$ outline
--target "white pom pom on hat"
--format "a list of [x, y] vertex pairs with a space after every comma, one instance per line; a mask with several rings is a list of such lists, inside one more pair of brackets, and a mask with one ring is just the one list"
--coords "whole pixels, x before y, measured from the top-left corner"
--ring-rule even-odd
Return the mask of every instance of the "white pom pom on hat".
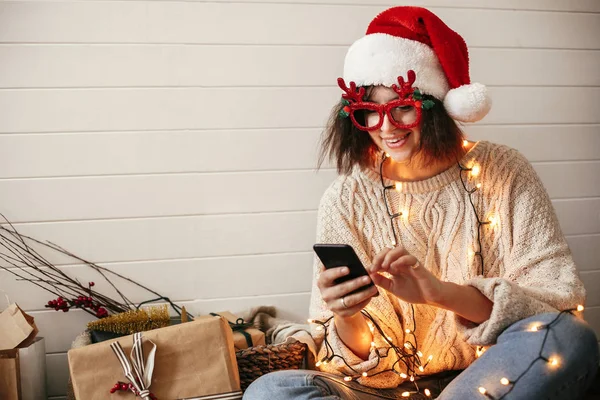
[[346, 54], [343, 79], [347, 82], [355, 82], [357, 86], [381, 85], [390, 86], [397, 84], [399, 75], [405, 77], [410, 69], [416, 72], [416, 80], [413, 86], [419, 88], [422, 93], [431, 95], [443, 101], [444, 107], [453, 119], [464, 122], [474, 122], [483, 118], [491, 109], [491, 100], [484, 85], [470, 82], [468, 51], [466, 43], [460, 35], [452, 30], [436, 15], [424, 8], [400, 6], [391, 8], [383, 12], [373, 19], [368, 28], [365, 36], [353, 43]]

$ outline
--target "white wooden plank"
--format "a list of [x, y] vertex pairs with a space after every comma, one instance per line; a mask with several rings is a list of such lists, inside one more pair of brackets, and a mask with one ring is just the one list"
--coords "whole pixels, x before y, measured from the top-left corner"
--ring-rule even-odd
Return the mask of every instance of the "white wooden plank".
[[[4, 109], [4, 117], [0, 122], [0, 132], [25, 132], [133, 130], [192, 129], [318, 127], [324, 125], [330, 109], [340, 97], [339, 91], [332, 88], [240, 88], [212, 89], [190, 88], [162, 88], [158, 89], [18, 90], [0, 91], [0, 108]], [[37, 115], [37, 118], [26, 118], [25, 115]]]
[[528, 125], [515, 126], [509, 125], [499, 125], [493, 126], [476, 124], [465, 127], [465, 131], [470, 140], [486, 140], [496, 143], [504, 144], [519, 150], [532, 162], [541, 161], [600, 160], [600, 125], [571, 125], [567, 126], [545, 125], [540, 126]]
[[[342, 73], [346, 47], [290, 46], [259, 46], [116, 45], [0, 45], [0, 59], [5, 60], [0, 65], [0, 88], [80, 87], [193, 86], [214, 87], [334, 85], [338, 76]], [[472, 80], [490, 85], [511, 86], [543, 85], [554, 86], [600, 86], [600, 74], [596, 73], [600, 65], [600, 52], [584, 50], [512, 49], [493, 49], [475, 48], [470, 51]], [[239, 60], [244, 60], [243, 74], [239, 70]]]
[[564, 200], [554, 200], [553, 204], [557, 214], [564, 235], [593, 234], [600, 233], [600, 199], [594, 198], [592, 199]]
[[[500, 2], [491, 2], [488, 0], [453, 0], [451, 4], [446, 0], [397, 0], [393, 1], [385, 0], [327, 0], [327, 3], [332, 4], [381, 5], [390, 7], [395, 6], [443, 7], [448, 8], [482, 8], [520, 10], [562, 11], [585, 12], [600, 12], [600, 4], [592, 0], [580, 0], [576, 2], [566, 2], [562, 0], [504, 0]], [[314, 3], [314, 0], [296, 0], [295, 3]], [[282, 2], [282, 0], [263, 0], [263, 2], [272, 3]], [[257, 0], [237, 0], [240, 2], [253, 2]], [[214, 0], [218, 2], [227, 2], [231, 0]]]
[[[594, 103], [600, 100], [600, 88], [591, 87], [577, 88], [571, 87], [567, 88], [559, 87], [526, 87], [520, 88], [494, 87], [489, 89], [494, 103], [489, 114], [481, 123], [488, 124], [517, 123], [532, 124], [541, 124], [596, 123], [600, 122], [600, 116]], [[590, 99], [584, 102], [580, 101], [583, 98]]]
[[596, 271], [583, 271], [580, 275], [586, 289], [587, 293], [586, 303], [586, 307], [591, 307], [600, 306], [600, 290], [598, 290], [600, 287], [600, 270]]
[[566, 198], [593, 197], [600, 197], [600, 161], [595, 161], [591, 162], [565, 163], [546, 163], [533, 165], [543, 183], [551, 198], [555, 199]]
[[[317, 173], [310, 171], [262, 172], [158, 175], [99, 177], [0, 180], [0, 193], [3, 199], [3, 212], [10, 214], [12, 223], [51, 221], [105, 219], [198, 215], [315, 210], [323, 193], [337, 175], [332, 169]], [[575, 163], [539, 164], [535, 167], [551, 197], [556, 198], [600, 197], [600, 161]]]
[[[23, 224], [14, 225], [23, 234], [56, 243], [81, 257], [95, 262], [134, 261], [262, 254], [310, 251], [315, 238], [316, 226], [316, 211], [296, 212], [185, 217], [154, 218], [121, 220], [107, 220], [55, 223]], [[65, 258], [49, 257], [50, 262], [65, 262]]]
[[585, 271], [600, 270], [600, 235], [586, 235], [584, 236], [576, 236], [566, 237], [572, 252], [575, 263], [580, 271]]
[[[313, 252], [298, 253], [180, 260], [160, 260], [141, 262], [107, 264], [106, 268], [133, 279], [137, 282], [177, 302], [196, 299], [215, 299], [227, 297], [243, 297], [263, 295], [276, 295], [310, 291]], [[57, 297], [30, 283], [16, 280], [15, 276], [6, 271], [0, 271], [0, 286], [3, 288], [0, 295], [7, 295], [9, 300], [17, 303], [25, 310], [42, 310], [47, 301]], [[110, 297], [123, 302], [120, 297], [101, 276], [90, 268], [82, 266], [65, 266], [61, 269], [67, 274], [85, 284], [92, 282], [96, 283], [94, 289]], [[126, 295], [129, 300], [137, 304], [157, 296], [110, 274], [113, 283]], [[46, 344], [47, 348], [53, 345]], [[47, 350], [51, 352], [59, 350]]]
[[59, 353], [57, 354], [47, 354], [46, 358], [47, 380], [47, 393], [49, 397], [56, 396], [62, 396], [66, 395], [67, 388], [67, 384], [69, 377], [69, 373], [67, 355], [66, 353]]
[[[70, 220], [107, 219], [164, 216], [221, 214], [309, 210], [316, 209], [320, 198], [337, 174], [333, 171], [326, 171], [319, 174], [309, 171], [292, 172], [257, 173], [171, 175], [120, 177], [8, 180], [0, 181], [0, 191], [3, 195], [3, 210], [11, 215], [13, 223]], [[570, 198], [600, 196], [600, 161], [571, 164], [544, 164], [534, 166], [552, 198]], [[582, 185], [572, 176], [577, 176], [586, 184]], [[45, 206], [39, 207], [41, 198]], [[198, 188], [206, 188], [201, 192]]]
[[13, 216], [11, 222], [28, 222], [50, 220], [68, 220], [195, 215], [315, 210], [323, 193], [337, 175], [335, 171], [328, 170], [317, 173], [310, 171], [255, 172], [129, 176], [82, 178], [52, 178], [48, 179], [0, 180], [0, 193], [3, 199], [3, 211]]
[[[0, 135], [0, 178], [136, 174], [153, 173], [240, 171], [306, 169], [315, 168], [321, 129], [311, 129], [210, 131], [162, 131], [55, 134], [26, 134]], [[531, 161], [555, 161], [600, 160], [600, 125], [543, 126], [481, 125], [469, 125], [466, 130], [468, 137], [473, 140], [487, 140], [508, 145], [519, 150]], [[293, 144], [293, 157], [286, 151], [273, 151], [273, 143]], [[225, 157], [214, 149], [227, 149]], [[542, 147], [540, 143], [552, 144]]]
[[[159, 218], [16, 224], [17, 228], [21, 233], [56, 243], [82, 257], [97, 262], [103, 262], [224, 256], [309, 251], [314, 241], [316, 218], [316, 211], [295, 212]], [[598, 214], [600, 198], [569, 200], [554, 200], [554, 206], [565, 235], [600, 234], [600, 221]], [[65, 258], [50, 258], [50, 262], [65, 263]]]
[[[0, 178], [121, 174], [238, 171], [315, 169], [321, 129], [280, 129], [274, 130], [202, 131], [160, 131], [101, 133], [0, 135]], [[282, 151], [274, 151], [274, 143], [280, 143]], [[285, 150], [286, 146], [293, 147], [293, 153]], [[577, 129], [573, 137], [579, 137]], [[583, 134], [586, 138], [591, 135]]]
[[[142, 43], [269, 44], [348, 44], [362, 35], [371, 19], [387, 7], [383, 6], [365, 6], [259, 3], [137, 2], [5, 2], [0, 4], [5, 23], [0, 31], [0, 42], [85, 43]], [[518, 12], [507, 10], [432, 8], [451, 28], [461, 33], [470, 46], [575, 48], [592, 49], [600, 48], [600, 14], [541, 12]]]
[[520, 49], [502, 49], [474, 48], [469, 51], [471, 77], [473, 82], [480, 82], [488, 85], [511, 86], [588, 86], [596, 86], [600, 84], [600, 76], [596, 72], [600, 66], [600, 53], [596, 51], [576, 50]]
[[46, 353], [56, 353], [68, 351], [76, 336], [86, 330], [88, 322], [98, 319], [80, 310], [76, 310], [65, 313], [61, 311], [48, 310], [48, 311], [27, 312], [35, 319], [36, 325], [40, 331], [39, 336], [45, 337], [46, 347]]
[[[453, 8], [471, 8], [520, 10], [525, 11], [529, 10], [550, 11], [591, 12], [600, 12], [600, 5], [594, 0], [579, 0], [576, 2], [566, 2], [562, 0], [503, 0], [502, 2], [494, 3], [487, 0], [455, 0], [450, 4], [445, 0], [398, 0], [394, 1], [384, 0], [329, 0], [326, 4], [355, 5], [377, 5], [389, 7], [400, 6], [436, 7]], [[295, 3], [315, 4], [315, 0], [296, 0]], [[285, 1], [279, 0], [262, 0], [261, 3], [282, 3]], [[238, 0], [237, 3], [255, 3], [257, 0]], [[230, 2], [230, 0], [214, 0], [214, 2]], [[30, 0], [11, 0], [14, 1], [32, 1]], [[201, 2], [206, 0], [188, 0]]]
[[[0, 90], [0, 108], [4, 110], [4, 117], [0, 122], [0, 132], [40, 132], [138, 130], [260, 128], [320, 127], [324, 125], [330, 110], [340, 97], [339, 88], [301, 87], [287, 88], [160, 88], [136, 89]], [[487, 124], [557, 124], [600, 123], [600, 116], [595, 105], [600, 102], [600, 87], [529, 87], [525, 88], [509, 87], [492, 87], [491, 94], [495, 104], [483, 123]], [[37, 118], [26, 118], [32, 114]]]

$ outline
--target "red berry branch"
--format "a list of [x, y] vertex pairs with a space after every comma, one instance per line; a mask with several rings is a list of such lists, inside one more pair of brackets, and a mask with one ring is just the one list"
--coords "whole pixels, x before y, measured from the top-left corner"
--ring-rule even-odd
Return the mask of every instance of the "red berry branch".
[[[165, 297], [125, 276], [77, 256], [61, 247], [50, 242], [44, 242], [19, 233], [6, 217], [0, 213], [0, 217], [4, 219], [5, 223], [0, 224], [0, 270], [4, 270], [17, 277], [17, 280], [27, 281], [55, 295], [56, 299], [48, 301], [45, 307], [54, 309], [58, 311], [68, 312], [71, 308], [78, 308], [98, 318], [108, 317], [110, 313], [115, 314], [135, 309], [143, 304], [159, 300], [163, 300], [169, 303], [180, 316], [181, 308]], [[113, 299], [93, 289], [95, 282], [88, 282], [87, 286], [67, 274], [60, 268], [54, 265], [40, 254], [41, 249], [60, 253], [94, 270], [120, 296], [120, 300]], [[139, 287], [156, 296], [158, 298], [142, 302], [137, 306], [123, 294], [114, 282], [119, 280], [126, 281]]]
[[[47, 308], [54, 308], [54, 310], [59, 311], [68, 312], [72, 308], [80, 308], [92, 310], [97, 318], [103, 318], [109, 315], [107, 310], [100, 303], [95, 301], [92, 297], [81, 295], [73, 299], [65, 299], [61, 296], [54, 300], [50, 300], [45, 306]], [[96, 284], [93, 282], [89, 282], [88, 285], [91, 294], [91, 287]]]

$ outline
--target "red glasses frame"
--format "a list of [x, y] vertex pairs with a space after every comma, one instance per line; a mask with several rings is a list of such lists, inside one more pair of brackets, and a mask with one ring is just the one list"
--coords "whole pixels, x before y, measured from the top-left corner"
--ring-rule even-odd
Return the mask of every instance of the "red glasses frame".
[[[416, 73], [412, 70], [408, 70], [406, 82], [402, 76], [398, 76], [398, 85], [392, 85], [392, 89], [399, 95], [399, 98], [383, 104], [364, 101], [365, 89], [364, 87], [357, 88], [355, 82], [350, 82], [349, 88], [346, 84], [343, 78], [338, 78], [338, 85], [345, 93], [341, 95], [348, 105], [343, 109], [350, 117], [354, 125], [359, 129], [365, 131], [371, 131], [380, 129], [383, 123], [385, 113], [392, 124], [398, 128], [402, 129], [406, 129], [414, 127], [420, 123], [422, 114], [421, 105], [421, 101], [417, 101], [413, 99], [413, 94], [417, 88], [413, 88], [412, 85], [416, 79]], [[413, 106], [416, 110], [417, 116], [414, 123], [408, 124], [401, 124], [392, 117], [391, 110], [394, 108], [407, 105]], [[371, 127], [364, 126], [358, 123], [354, 114], [360, 110], [369, 110], [376, 111], [379, 115], [379, 123]]]
[[[410, 129], [420, 124], [422, 113], [421, 107], [418, 106], [417, 102], [411, 99], [396, 99], [387, 103], [381, 104], [370, 102], [362, 102], [352, 103], [348, 106], [350, 110], [349, 115], [354, 125], [359, 129], [365, 131], [371, 131], [380, 129], [383, 124], [384, 116], [384, 112], [392, 124], [399, 129]], [[417, 114], [415, 121], [409, 124], [403, 124], [398, 122], [392, 115], [392, 109], [401, 106], [413, 106]], [[373, 126], [366, 126], [366, 115], [365, 118], [365, 126], [362, 125], [356, 120], [355, 111], [370, 110], [377, 112], [379, 115], [379, 123]]]

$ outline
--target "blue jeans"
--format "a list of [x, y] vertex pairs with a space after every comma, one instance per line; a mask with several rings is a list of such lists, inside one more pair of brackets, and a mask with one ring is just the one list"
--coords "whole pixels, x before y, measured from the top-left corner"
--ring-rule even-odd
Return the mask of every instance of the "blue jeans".
[[[502, 397], [510, 387], [500, 384], [500, 378], [505, 377], [512, 381], [528, 368], [532, 361], [538, 357], [546, 331], [542, 330], [536, 333], [528, 331], [534, 321], [544, 324], [550, 323], [558, 313], [546, 313], [516, 322], [500, 334], [496, 344], [490, 348], [464, 371], [450, 371], [420, 378], [417, 382], [422, 393], [426, 387], [430, 390], [433, 398], [444, 400], [486, 399], [477, 389], [482, 386], [496, 399]], [[573, 400], [581, 398], [594, 379], [599, 365], [599, 350], [596, 336], [587, 323], [569, 314], [563, 314], [553, 325], [545, 343], [542, 356], [549, 358], [555, 355], [559, 356], [560, 364], [555, 367], [542, 360], [535, 362], [531, 368], [517, 383], [505, 399], [536, 400], [540, 399]], [[270, 373], [261, 377], [250, 385], [244, 395], [243, 400], [277, 399], [312, 400], [348, 400], [402, 399], [402, 392], [415, 390], [414, 384], [407, 382], [393, 389], [372, 389], [353, 382], [346, 382], [339, 376], [315, 371], [291, 370]], [[410, 399], [429, 399], [421, 394], [411, 394]]]

